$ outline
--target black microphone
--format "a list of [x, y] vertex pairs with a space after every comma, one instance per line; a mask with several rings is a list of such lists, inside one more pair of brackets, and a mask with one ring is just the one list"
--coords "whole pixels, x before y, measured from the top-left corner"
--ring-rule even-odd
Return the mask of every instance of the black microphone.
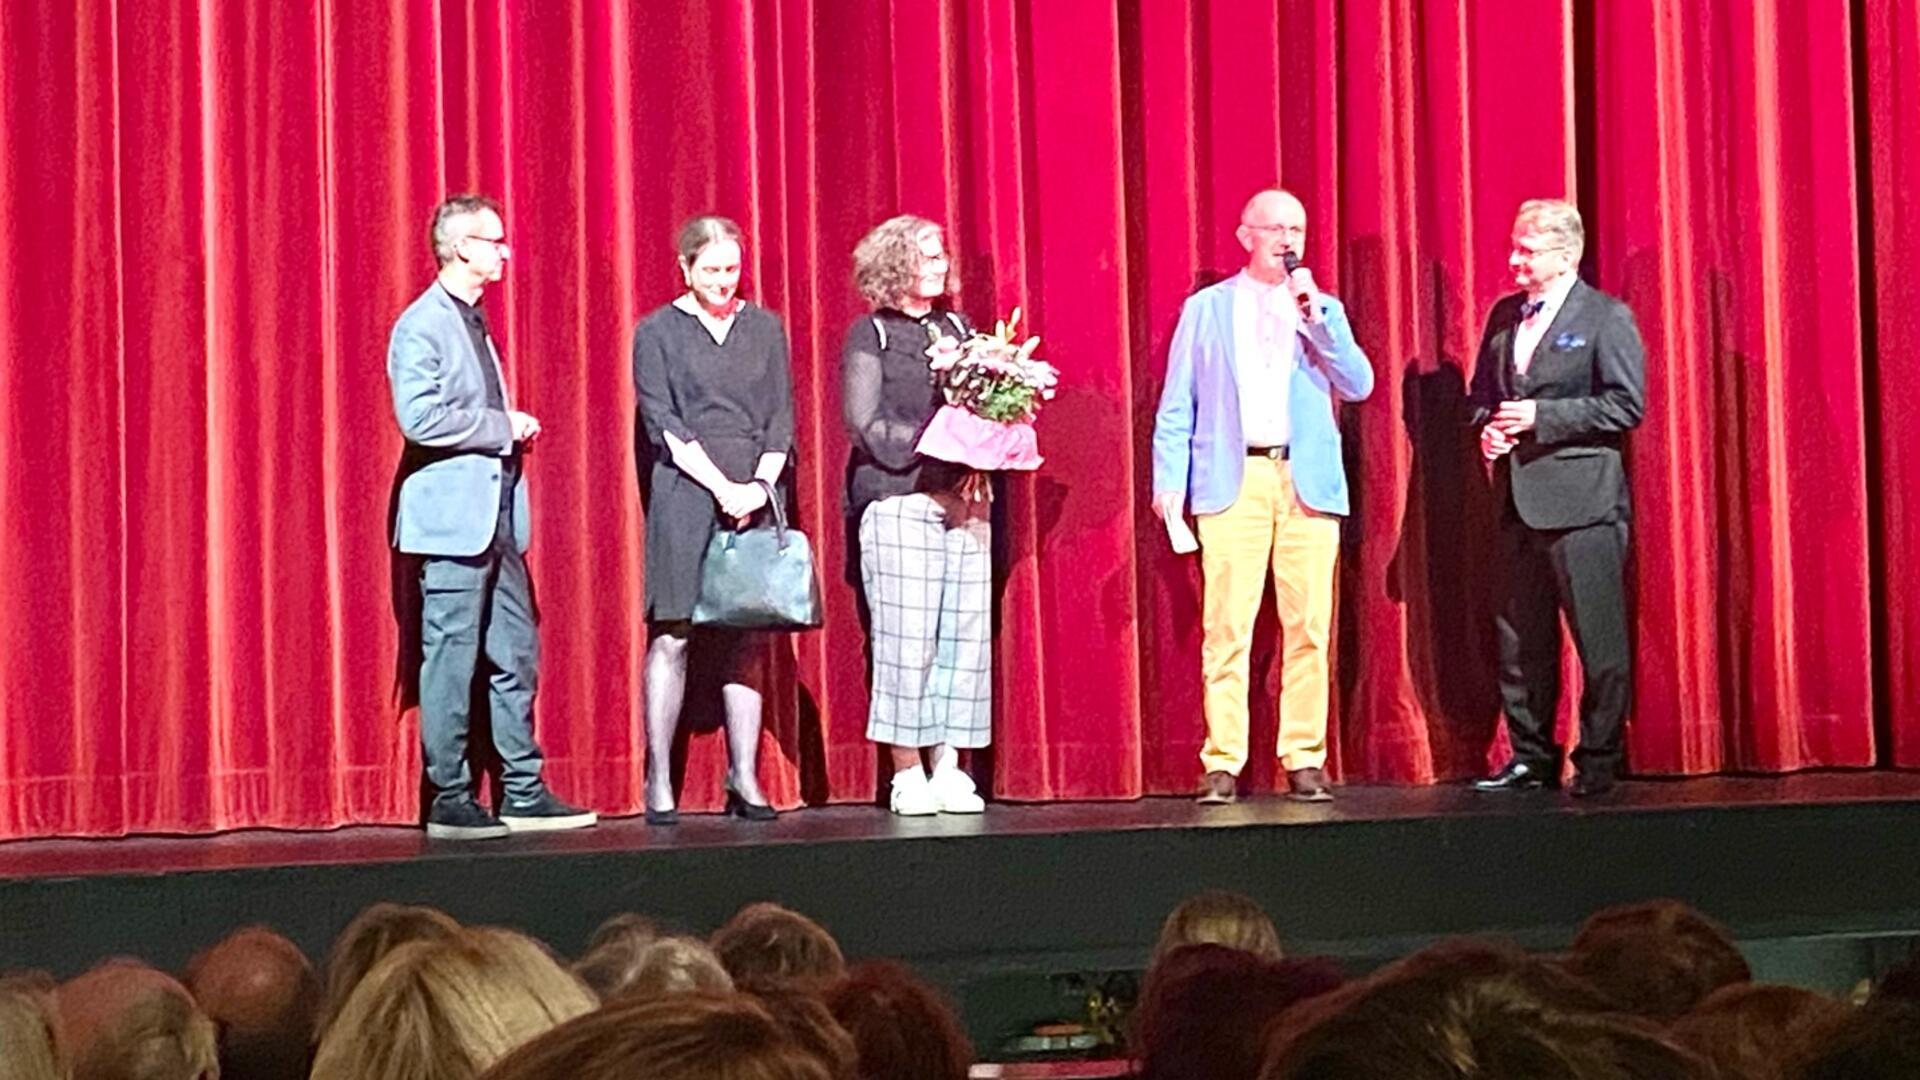
[[[1288, 285], [1293, 287], [1292, 275], [1304, 266], [1301, 257], [1291, 249], [1287, 249], [1282, 253], [1283, 263], [1289, 278]], [[1311, 316], [1311, 293], [1303, 290], [1297, 290], [1294, 295], [1303, 315]]]

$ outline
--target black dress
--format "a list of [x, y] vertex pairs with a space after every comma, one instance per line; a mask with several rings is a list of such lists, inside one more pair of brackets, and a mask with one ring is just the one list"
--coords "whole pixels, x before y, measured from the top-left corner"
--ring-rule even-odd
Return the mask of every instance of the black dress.
[[742, 304], [723, 343], [717, 343], [697, 316], [670, 303], [649, 314], [636, 328], [632, 347], [639, 430], [645, 435], [637, 447], [645, 502], [645, 616], [654, 622], [690, 619], [697, 596], [704, 552], [721, 516], [709, 491], [674, 465], [665, 439], [667, 432], [684, 442], [698, 442], [721, 473], [734, 482], [749, 482], [763, 453], [791, 453], [794, 424], [787, 337], [777, 316], [755, 305]]

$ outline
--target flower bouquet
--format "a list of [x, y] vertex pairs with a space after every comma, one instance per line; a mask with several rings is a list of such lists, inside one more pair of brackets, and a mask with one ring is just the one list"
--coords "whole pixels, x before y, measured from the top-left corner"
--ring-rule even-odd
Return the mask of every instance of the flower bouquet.
[[1059, 372], [1051, 365], [1032, 357], [1040, 342], [1038, 336], [1015, 342], [1021, 311], [1016, 308], [1009, 318], [998, 323], [993, 334], [977, 332], [963, 342], [945, 335], [936, 339], [926, 353], [946, 402], [929, 422], [915, 447], [919, 453], [980, 471], [1035, 470], [1042, 462], [1032, 421], [1041, 403], [1054, 397]]

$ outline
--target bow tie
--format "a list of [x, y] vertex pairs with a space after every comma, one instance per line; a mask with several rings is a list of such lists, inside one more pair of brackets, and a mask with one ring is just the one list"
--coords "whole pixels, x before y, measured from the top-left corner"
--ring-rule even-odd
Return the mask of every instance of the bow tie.
[[1547, 302], [1543, 299], [1523, 302], [1520, 307], [1520, 313], [1522, 321], [1530, 319], [1544, 310]]

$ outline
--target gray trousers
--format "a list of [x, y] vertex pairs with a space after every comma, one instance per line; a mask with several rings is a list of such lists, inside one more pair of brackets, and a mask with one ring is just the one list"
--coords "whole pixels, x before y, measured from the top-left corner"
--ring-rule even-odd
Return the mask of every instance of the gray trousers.
[[472, 792], [472, 774], [467, 751], [473, 683], [483, 655], [487, 662], [492, 741], [501, 760], [505, 793], [511, 799], [529, 799], [541, 791], [542, 756], [532, 734], [532, 709], [537, 680], [538, 644], [534, 598], [526, 563], [513, 541], [509, 515], [503, 512], [492, 546], [480, 555], [469, 557], [428, 556], [423, 560], [421, 575], [423, 661], [421, 670], [419, 718], [426, 776], [437, 800], [464, 799]]

